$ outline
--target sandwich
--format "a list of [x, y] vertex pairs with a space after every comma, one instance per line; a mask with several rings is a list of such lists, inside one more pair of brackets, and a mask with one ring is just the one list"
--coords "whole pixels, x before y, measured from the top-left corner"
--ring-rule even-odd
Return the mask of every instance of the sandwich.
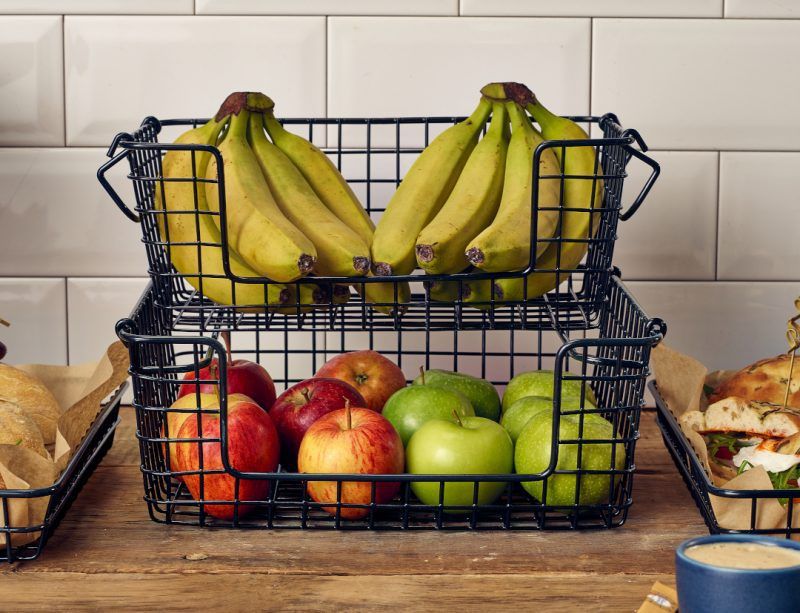
[[[742, 369], [727, 379], [709, 394], [709, 402], [715, 402], [733, 396], [755, 401], [783, 404], [788, 384], [789, 388], [788, 406], [800, 407], [800, 362], [791, 370], [791, 356], [785, 353], [775, 357], [761, 360]], [[789, 383], [789, 371], [792, 370], [792, 379]]]
[[688, 411], [681, 416], [680, 421], [683, 428], [688, 428], [701, 434], [708, 450], [709, 467], [715, 475], [728, 480], [757, 466], [762, 466], [769, 476], [775, 489], [797, 488], [800, 475], [800, 410], [768, 402], [751, 401], [735, 396], [722, 399], [712, 404], [704, 411]]

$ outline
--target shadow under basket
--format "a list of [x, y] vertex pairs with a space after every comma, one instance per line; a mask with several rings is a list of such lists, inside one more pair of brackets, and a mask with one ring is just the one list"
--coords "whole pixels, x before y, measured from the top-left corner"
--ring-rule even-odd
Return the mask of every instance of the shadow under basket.
[[[4, 537], [5, 545], [0, 547], [0, 561], [13, 562], [38, 558], [78, 494], [112, 445], [119, 420], [119, 410], [122, 397], [128, 385], [125, 381], [104, 405], [79, 447], [56, 482], [48, 487], [25, 490], [0, 490], [0, 502], [5, 520], [0, 525], [0, 534]], [[23, 525], [9, 525], [9, 506], [14, 499], [25, 499], [47, 505], [42, 523]], [[20, 540], [30, 540], [23, 544], [14, 544]]]
[[[550, 449], [551, 465], [538, 474], [448, 475], [306, 475], [280, 468], [274, 473], [235, 472], [228, 461], [220, 471], [197, 467], [201, 482], [216, 472], [235, 473], [236, 493], [245, 479], [269, 480], [269, 493], [260, 500], [195, 500], [190, 496], [179, 472], [172, 467], [164, 446], [177, 441], [166, 420], [184, 377], [215, 359], [219, 361], [218, 378], [206, 380], [226, 390], [226, 351], [214, 330], [206, 337], [176, 329], [172, 315], [157, 305], [160, 296], [154, 284], [148, 288], [129, 318], [119, 321], [117, 332], [129, 349], [146, 505], [153, 521], [176, 524], [246, 528], [389, 529], [542, 529], [609, 528], [623, 525], [632, 501], [635, 448], [651, 348], [661, 340], [666, 328], [661, 320], [648, 318], [614, 274], [594, 319], [581, 330], [555, 324], [551, 330], [412, 330], [374, 329], [367, 331], [308, 326], [300, 332], [288, 323], [283, 329], [235, 330], [231, 333], [230, 357], [256, 360], [270, 372], [279, 391], [314, 374], [325, 361], [342, 352], [373, 348], [399, 365], [411, 381], [420, 367], [454, 370], [485, 378], [502, 389], [515, 374], [536, 369], [552, 369], [555, 398], [559, 399], [563, 385], [580, 386], [580, 409], [566, 411], [556, 399], [554, 415], [575, 415], [580, 425], [577, 440], [561, 436], [557, 427]], [[587, 468], [579, 459], [570, 467], [557, 461], [559, 454], [575, 451], [580, 459], [594, 446], [602, 446], [608, 454], [604, 463]], [[366, 481], [372, 492], [366, 504], [349, 504], [341, 500], [341, 482]], [[574, 496], [554, 502], [547, 477], [595, 484], [591, 496], [583, 486], [574, 487]], [[320, 503], [310, 499], [307, 481], [337, 481], [337, 500]], [[613, 425], [612, 436], [594, 440], [584, 429], [591, 413], [598, 413]], [[444, 505], [446, 482], [466, 482], [471, 494], [462, 506]], [[411, 482], [432, 482], [439, 492], [438, 504], [423, 504], [412, 492]], [[192, 439], [191, 444], [222, 442], [222, 455], [226, 458], [227, 399], [224, 393], [220, 396], [221, 435], [215, 439]], [[501, 483], [499, 497], [487, 505], [478, 501], [479, 482]], [[388, 502], [376, 499], [377, 483], [399, 483], [397, 495]], [[233, 506], [233, 518], [217, 519], [208, 510], [220, 504]], [[531, 496], [520, 484], [533, 480], [544, 484], [538, 497]], [[182, 410], [191, 419], [200, 419], [197, 407]], [[354, 508], [360, 511], [362, 519], [345, 519]], [[596, 410], [587, 403], [590, 393], [596, 398]]]
[[[714, 485], [691, 445], [683, 434], [677, 421], [660, 394], [656, 382], [650, 382], [649, 389], [655, 400], [657, 411], [657, 422], [665, 445], [674, 463], [682, 477], [711, 534], [756, 534], [797, 539], [800, 535], [800, 508], [795, 507], [800, 501], [800, 488], [763, 490], [745, 489], [730, 489]], [[739, 506], [736, 524], [722, 525], [712, 502], [713, 497], [722, 504]]]

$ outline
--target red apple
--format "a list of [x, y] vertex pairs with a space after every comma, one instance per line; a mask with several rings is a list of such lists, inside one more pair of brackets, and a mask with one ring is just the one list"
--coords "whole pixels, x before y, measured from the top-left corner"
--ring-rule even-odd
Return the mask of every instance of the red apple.
[[[242, 472], [275, 472], [278, 466], [280, 451], [278, 433], [270, 417], [260, 406], [249, 400], [238, 401], [229, 399], [227, 420], [228, 452], [231, 467]], [[201, 477], [204, 485], [203, 500], [234, 501], [236, 478], [225, 472], [212, 474], [188, 474], [183, 476], [183, 480], [193, 498], [199, 501]], [[184, 421], [177, 435], [178, 439], [197, 438], [220, 439], [220, 416], [203, 413], [201, 433], [198, 437], [198, 421], [196, 417]], [[178, 442], [176, 448], [175, 469], [181, 471], [196, 471], [201, 469], [199, 454], [201, 442]], [[270, 491], [270, 480], [240, 479], [237, 499], [241, 501], [257, 501], [266, 499]], [[221, 457], [221, 446], [219, 442], [203, 442], [202, 447], [202, 471], [224, 470]], [[234, 504], [205, 505], [206, 512], [214, 517], [230, 520], [234, 515]], [[252, 505], [239, 504], [239, 518], [254, 510]]]
[[279, 433], [283, 458], [285, 463], [292, 466], [296, 464], [297, 454], [303, 437], [310, 426], [322, 416], [343, 407], [348, 403], [352, 406], [365, 406], [365, 400], [357, 390], [344, 381], [330, 378], [312, 378], [299, 383], [289, 388], [279, 396], [270, 411], [270, 415]]
[[[259, 364], [242, 359], [227, 362], [227, 388], [228, 394], [242, 394], [251, 398], [266, 411], [270, 409], [276, 398], [276, 394], [274, 382], [266, 370]], [[178, 398], [191, 394], [196, 394], [199, 386], [199, 393], [216, 394], [218, 385], [214, 383], [195, 384], [195, 372], [191, 371], [184, 376], [185, 383], [179, 387]], [[199, 370], [199, 380], [219, 379], [219, 370], [218, 363], [215, 357], [208, 366]]]
[[406, 379], [402, 370], [390, 360], [373, 350], [360, 350], [341, 354], [327, 361], [316, 374], [315, 377], [330, 377], [342, 380], [354, 386], [366, 400], [366, 406], [374, 411], [381, 412], [388, 398], [397, 391], [406, 386]]
[[[401, 439], [392, 425], [387, 419], [370, 409], [348, 407], [326, 414], [311, 425], [301, 443], [298, 458], [298, 468], [300, 473], [313, 473], [398, 474], [404, 470], [404, 452]], [[372, 482], [345, 482], [341, 484], [341, 503], [369, 505], [372, 501]], [[337, 503], [337, 481], [310, 481], [307, 485], [309, 495], [314, 501], [322, 503]], [[399, 492], [400, 482], [381, 482], [375, 484], [374, 503], [387, 503]], [[368, 508], [341, 508], [341, 517], [347, 519], [359, 519], [368, 515]], [[330, 514], [336, 514], [336, 507], [322, 507]]]
[[[195, 394], [179, 397], [166, 412], [166, 424], [162, 429], [162, 435], [166, 438], [176, 439], [182, 425], [188, 417], [196, 418], [191, 411], [199, 408], [204, 411], [219, 411], [219, 397], [215, 394], [200, 393], [199, 400]], [[242, 394], [233, 394], [228, 396], [228, 406], [243, 402], [255, 402]], [[169, 442], [170, 467], [176, 471], [175, 465], [176, 459], [176, 442]]]

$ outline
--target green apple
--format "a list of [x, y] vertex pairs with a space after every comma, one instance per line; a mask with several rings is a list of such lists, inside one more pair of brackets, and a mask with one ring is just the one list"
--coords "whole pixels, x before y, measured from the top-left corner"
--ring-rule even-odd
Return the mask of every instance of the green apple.
[[[546, 469], [550, 462], [552, 434], [552, 414], [541, 412], [527, 423], [516, 441], [515, 458], [516, 473], [525, 474], [537, 473]], [[548, 505], [561, 506], [575, 504], [577, 479], [575, 474], [553, 474], [547, 478], [546, 500], [542, 500], [543, 480], [523, 482], [522, 486], [533, 497]], [[612, 447], [615, 448], [613, 466], [618, 470], [624, 469], [626, 456], [623, 444], [583, 442], [580, 469], [585, 470], [610, 470], [612, 466]], [[582, 474], [580, 482], [580, 494], [578, 503], [584, 505], [608, 502], [611, 475], [595, 474]], [[614, 437], [613, 425], [598, 415], [584, 415], [582, 440], [610, 439]], [[576, 470], [578, 466], [578, 444], [559, 444], [556, 470]], [[579, 416], [561, 416], [560, 423], [560, 439], [579, 439]]]
[[437, 369], [432, 369], [423, 372], [413, 381], [413, 385], [429, 385], [457, 391], [467, 397], [475, 411], [475, 415], [496, 421], [499, 419], [501, 406], [499, 394], [490, 382], [467, 374]]
[[432, 419], [442, 419], [456, 422], [455, 411], [461, 418], [475, 415], [474, 409], [467, 398], [459, 392], [440, 387], [427, 386], [410, 386], [397, 391], [389, 399], [384, 406], [382, 415], [391, 422], [406, 445], [413, 434], [426, 422]]
[[[525, 425], [534, 417], [541, 412], [553, 412], [553, 399], [548, 397], [534, 396], [526, 396], [518, 400], [504, 412], [500, 423], [508, 432], [512, 440], [516, 442]], [[580, 410], [580, 397], [562, 397], [561, 411]], [[585, 408], [595, 409], [594, 405], [587, 399]], [[595, 414], [587, 414], [586, 417], [600, 417]]]
[[[517, 374], [507, 385], [502, 401], [502, 411], [504, 412], [520, 398], [528, 396], [538, 396], [550, 398], [554, 398], [554, 372], [550, 370], [541, 370]], [[562, 380], [562, 397], [580, 397], [583, 382], [579, 380]], [[589, 386], [585, 385], [585, 396], [593, 405], [597, 404], [595, 395]], [[563, 375], [578, 376], [564, 370]]]
[[[513, 444], [507, 432], [497, 423], [480, 416], [461, 418], [460, 423], [434, 419], [421, 426], [411, 438], [406, 450], [407, 471], [412, 474], [509, 474], [513, 468]], [[446, 481], [444, 485], [443, 505], [448, 506], [469, 506], [473, 504], [474, 482], [456, 482]], [[420, 501], [427, 505], [439, 505], [440, 482], [411, 482], [411, 489]], [[506, 482], [482, 482], [478, 486], [477, 504], [490, 504], [500, 496], [506, 487]], [[448, 509], [449, 512], [466, 512], [468, 509], [454, 510]]]

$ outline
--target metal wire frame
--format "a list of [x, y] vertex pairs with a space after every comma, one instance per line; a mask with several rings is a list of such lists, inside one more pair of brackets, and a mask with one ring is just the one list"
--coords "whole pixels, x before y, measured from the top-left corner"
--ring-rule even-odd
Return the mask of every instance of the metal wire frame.
[[[651, 381], [649, 388], [656, 402], [657, 414], [657, 422], [667, 449], [696, 504], [711, 534], [763, 534], [777, 537], [794, 538], [800, 533], [800, 526], [796, 518], [799, 511], [795, 509], [795, 505], [800, 502], [800, 489], [793, 488], [765, 490], [720, 488], [714, 485], [702, 465], [694, 450], [683, 435], [675, 418], [669, 410], [655, 383]], [[730, 529], [720, 525], [711, 503], [711, 496], [732, 500], [739, 500], [749, 507], [749, 526], [745, 529]], [[768, 499], [780, 499], [787, 511], [786, 524], [767, 528], [759, 528], [761, 504]]]
[[[161, 289], [156, 305], [171, 314], [173, 329], [187, 331], [290, 329], [416, 329], [420, 330], [487, 329], [545, 329], [564, 328], [581, 329], [596, 318], [610, 279], [612, 259], [618, 221], [627, 219], [638, 209], [659, 174], [659, 165], [643, 153], [648, 148], [636, 130], [624, 130], [613, 113], [598, 117], [573, 117], [577, 121], [598, 126], [604, 136], [586, 141], [546, 141], [536, 149], [532, 167], [533, 176], [530, 261], [526, 269], [509, 273], [464, 272], [459, 274], [424, 276], [427, 281], [445, 280], [458, 284], [457, 298], [446, 302], [433, 300], [419, 275], [397, 275], [385, 277], [321, 277], [304, 279], [294, 283], [294, 301], [282, 305], [266, 304], [270, 279], [235, 276], [230, 269], [227, 245], [227, 210], [222, 159], [216, 146], [158, 144], [158, 137], [164, 126], [198, 126], [207, 120], [164, 120], [148, 117], [134, 134], [118, 133], [107, 153], [112, 159], [100, 168], [97, 176], [117, 205], [129, 218], [140, 223], [149, 264], [149, 274]], [[285, 119], [284, 124], [305, 133], [311, 142], [323, 132], [335, 143], [325, 150], [356, 191], [362, 192], [364, 206], [373, 217], [383, 212], [388, 195], [403, 179], [402, 167], [430, 142], [433, 132], [458, 122], [460, 117], [384, 119]], [[228, 307], [215, 304], [204, 295], [202, 283], [213, 275], [202, 272], [201, 249], [221, 249], [225, 274], [235, 298], [235, 282], [263, 286], [264, 303]], [[540, 241], [560, 246], [554, 268], [535, 266], [538, 210], [555, 210], [559, 213], [558, 235], [567, 215], [592, 212], [588, 238], [570, 239], [560, 236]], [[155, 208], [155, 194], [171, 181], [192, 181], [195, 193], [209, 183], [219, 183], [219, 213], [194, 211], [171, 212]], [[588, 208], [565, 208], [563, 201], [550, 209], [538, 204], [538, 184], [543, 179], [564, 181], [569, 179], [603, 183], [603, 202], [592, 202]], [[220, 216], [221, 242], [217, 244], [171, 242], [167, 223], [164, 237], [158, 231], [158, 220], [174, 214]], [[217, 160], [217, 179], [195, 176], [184, 179], [164, 178], [161, 167], [162, 156], [169, 150], [190, 151], [193, 161], [198, 152], [208, 152]], [[548, 148], [558, 152], [564, 160], [575, 148], [588, 146], [596, 147], [594, 172], [583, 176], [539, 175], [539, 160]], [[525, 276], [522, 299], [507, 300], [498, 295], [494, 282], [487, 300], [470, 303], [464, 299], [464, 283], [487, 279], [505, 279]], [[171, 247], [196, 246], [201, 267], [196, 290], [170, 264]], [[650, 176], [627, 210], [623, 211], [622, 195], [627, 163], [634, 157], [651, 167]], [[300, 304], [300, 287], [305, 284], [330, 285], [336, 283], [354, 286], [348, 304], [335, 303], [332, 293], [312, 305]], [[112, 167], [127, 157], [137, 206], [132, 211], [104, 177]], [[558, 287], [569, 278], [566, 287], [543, 296], [529, 294], [530, 272], [554, 273]], [[585, 264], [573, 268], [561, 264], [562, 251], [570, 243], [585, 243], [589, 251]], [[363, 297], [366, 284], [388, 282], [395, 286], [387, 299], [376, 303]], [[399, 284], [412, 282], [411, 298], [406, 304], [399, 300]], [[393, 315], [378, 314], [372, 307], [383, 307]], [[353, 165], [362, 166], [364, 171], [354, 172]]]
[[[119, 422], [118, 415], [122, 396], [128, 385], [127, 381], [118, 389], [106, 403], [80, 445], [55, 483], [47, 487], [23, 490], [12, 489], [0, 490], [0, 503], [3, 513], [3, 520], [0, 524], [0, 534], [4, 536], [5, 544], [0, 546], [0, 561], [12, 562], [37, 559], [63, 517], [86, 482], [112, 445], [116, 428]], [[46, 500], [46, 510], [43, 521], [37, 524], [12, 525], [9, 512], [12, 499]], [[22, 545], [13, 545], [12, 540], [14, 535], [35, 533], [37, 537], [30, 542]]]
[[[649, 319], [614, 276], [594, 327], [577, 332], [569, 329], [521, 331], [511, 327], [505, 332], [428, 330], [421, 332], [396, 332], [389, 330], [358, 332], [341, 329], [326, 334], [326, 342], [317, 341], [318, 330], [269, 332], [274, 341], [265, 345], [259, 333], [239, 331], [232, 334], [233, 356], [246, 356], [268, 365], [279, 388], [311, 375], [330, 355], [354, 349], [375, 348], [412, 374], [418, 366], [451, 368], [488, 378], [502, 386], [520, 369], [552, 367], [556, 400], [565, 380], [581, 383], [581, 410], [562, 410], [560, 400], [554, 401], [554, 415], [578, 415], [579, 435], [577, 439], [559, 438], [559, 420], [554, 419], [550, 466], [539, 474], [461, 475], [313, 475], [288, 472], [282, 467], [275, 473], [244, 473], [231, 466], [227, 453], [227, 408], [225, 350], [217, 338], [174, 333], [170, 315], [156, 306], [158, 291], [152, 284], [129, 319], [119, 321], [118, 334], [129, 347], [145, 495], [151, 519], [165, 523], [252, 528], [419, 529], [479, 529], [610, 528], [623, 524], [631, 502], [635, 446], [651, 347], [661, 339], [666, 327], [659, 319]], [[199, 377], [199, 369], [216, 357], [220, 365], [218, 379], [205, 380], [220, 385], [220, 438], [178, 439], [170, 432], [167, 417], [185, 373]], [[226, 473], [233, 476], [237, 493], [242, 479], [262, 479], [271, 483], [265, 500], [219, 500], [191, 498], [180, 478], [188, 474], [199, 474], [201, 484], [208, 475]], [[176, 440], [186, 444], [220, 444], [222, 467], [204, 467], [201, 456], [198, 471], [178, 472], [171, 465], [163, 446]], [[577, 467], [581, 465], [581, 456], [590, 445], [611, 445], [609, 467], [568, 469], [557, 468], [558, 450], [577, 446]], [[573, 503], [559, 506], [547, 502], [547, 480], [549, 474], [572, 474], [578, 483]], [[608, 481], [607, 500], [597, 503], [582, 502], [580, 482], [590, 474]], [[469, 482], [472, 486], [472, 504], [456, 507], [444, 505], [445, 482]], [[613, 423], [613, 438], [592, 440], [584, 429], [584, 417], [594, 411]], [[342, 482], [368, 482], [371, 496], [368, 503], [356, 504], [341, 500]], [[309, 480], [337, 482], [336, 502], [316, 502], [307, 494]], [[426, 506], [415, 497], [409, 484], [422, 481], [439, 483], [439, 504]], [[480, 482], [504, 482], [503, 493], [492, 505], [477, 502]], [[399, 493], [390, 502], [376, 499], [376, 489], [379, 483], [399, 483]], [[535, 500], [521, 488], [521, 481], [544, 481], [542, 501]], [[233, 506], [233, 520], [212, 518], [207, 509], [223, 504]], [[348, 509], [362, 509], [367, 516], [356, 521], [341, 516]], [[585, 401], [589, 388], [595, 393], [599, 409], [590, 410]], [[300, 333], [308, 336], [302, 349], [288, 345]], [[200, 419], [199, 409], [188, 407], [189, 419]], [[624, 465], [617, 469], [615, 459], [624, 453]], [[304, 369], [291, 360], [305, 361]], [[256, 510], [245, 516], [245, 506]], [[508, 336], [498, 347], [499, 335]]]

